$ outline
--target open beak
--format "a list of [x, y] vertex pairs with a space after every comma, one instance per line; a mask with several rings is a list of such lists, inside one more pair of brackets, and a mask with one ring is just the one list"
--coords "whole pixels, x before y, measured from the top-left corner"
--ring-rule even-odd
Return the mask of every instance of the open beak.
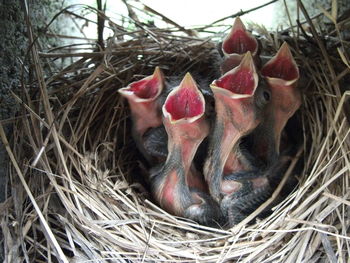
[[216, 121], [210, 140], [208, 157], [204, 167], [204, 174], [210, 190], [210, 192], [216, 201], [219, 201], [222, 192], [221, 183], [224, 172], [231, 173], [230, 169], [234, 169], [240, 161], [237, 155], [238, 143], [242, 137], [248, 133], [258, 125], [259, 121], [256, 117], [256, 111], [254, 101], [254, 97], [258, 82], [258, 77], [250, 51], [248, 51], [239, 65], [225, 74], [220, 78], [212, 83], [211, 88], [214, 94], [215, 99]]
[[168, 95], [162, 108], [163, 114], [163, 121], [168, 137], [168, 155], [166, 161], [159, 171], [151, 175], [151, 185], [155, 198], [164, 209], [172, 214], [189, 218], [194, 220], [203, 224], [209, 225], [216, 221], [220, 220], [221, 214], [219, 207], [211, 198], [207, 193], [207, 187], [203, 177], [195, 168], [192, 164], [194, 156], [197, 150], [199, 145], [209, 133], [209, 126], [204, 116], [205, 110], [205, 101], [195, 82], [189, 73], [187, 73], [179, 86], [173, 89]]
[[189, 204], [183, 203], [181, 193], [176, 192], [183, 188], [188, 190], [190, 186], [204, 191], [207, 188], [203, 179], [192, 172], [193, 168], [191, 168], [193, 159], [199, 145], [207, 135], [209, 131], [209, 127], [204, 117], [205, 107], [205, 102], [203, 97], [191, 75], [187, 73], [180, 85], [172, 90], [168, 95], [162, 108], [163, 114], [163, 122], [168, 135], [168, 155], [160, 176], [163, 180], [162, 187], [155, 191], [157, 193], [156, 198], [162, 207], [168, 211], [176, 215], [183, 216], [184, 210]]
[[299, 78], [299, 70], [288, 45], [285, 41], [281, 46], [276, 55], [272, 58], [265, 64], [261, 70], [262, 75], [266, 77], [268, 81], [271, 85], [276, 85], [291, 86], [295, 84]]
[[179, 150], [180, 154], [181, 163], [184, 170], [187, 184], [199, 188], [204, 189], [203, 185], [204, 181], [200, 178], [193, 178], [193, 173], [189, 173], [194, 156], [200, 144], [209, 133], [209, 125], [204, 115], [205, 111], [205, 102], [203, 94], [201, 93], [191, 75], [187, 73], [179, 86], [173, 89], [169, 94], [162, 108], [164, 118], [163, 122], [168, 135], [168, 159], [173, 157], [173, 152]]
[[[301, 97], [299, 89], [297, 87], [297, 82], [299, 78], [299, 70], [287, 43], [285, 41], [282, 45], [276, 55], [264, 65], [261, 71], [262, 74], [266, 79], [271, 91], [271, 103], [268, 108], [264, 123], [259, 128], [259, 134], [257, 134], [260, 138], [256, 138], [256, 144], [259, 144], [258, 140], [260, 140], [260, 145], [255, 146], [260, 157], [271, 159], [266, 161], [270, 162], [277, 157], [279, 153], [281, 133], [289, 118], [294, 114], [301, 104]], [[272, 139], [268, 138], [262, 138], [270, 135]]]
[[239, 17], [237, 17], [231, 30], [224, 40], [222, 44], [222, 50], [225, 56], [223, 63], [222, 61], [221, 69], [224, 74], [233, 68], [239, 65], [244, 56], [246, 52], [250, 51], [253, 58], [257, 55], [258, 49], [258, 43], [254, 36], [248, 31], [246, 29], [244, 25]]
[[134, 130], [138, 137], [142, 137], [145, 132], [150, 128], [157, 127], [161, 125], [162, 121], [160, 108], [157, 102], [157, 99], [161, 93], [164, 87], [164, 76], [159, 67], [156, 68], [153, 74], [142, 79], [138, 81], [133, 82], [126, 87], [118, 90], [119, 93], [127, 99], [130, 107], [134, 126]]

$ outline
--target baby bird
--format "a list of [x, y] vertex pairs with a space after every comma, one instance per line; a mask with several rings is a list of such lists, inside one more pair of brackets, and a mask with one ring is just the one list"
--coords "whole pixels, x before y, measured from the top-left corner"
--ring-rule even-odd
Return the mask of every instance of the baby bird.
[[159, 98], [164, 88], [165, 84], [164, 76], [160, 68], [156, 67], [153, 74], [138, 81], [133, 82], [126, 87], [118, 90], [118, 92], [128, 100], [129, 105], [131, 112], [133, 126], [132, 131], [132, 136], [140, 152], [141, 152], [148, 162], [153, 163], [155, 158], [148, 149], [146, 133], [150, 130], [155, 129], [162, 126], [162, 122], [161, 105], [159, 101]]
[[264, 65], [260, 73], [265, 77], [271, 91], [271, 102], [266, 109], [264, 116], [264, 120], [251, 135], [250, 138], [252, 146], [251, 151], [268, 166], [273, 164], [278, 159], [280, 148], [281, 134], [288, 120], [294, 114], [301, 104], [301, 96], [300, 91], [297, 86], [297, 82], [299, 78], [299, 71], [296, 63], [290, 51], [288, 44], [285, 41], [282, 45], [276, 55]]
[[207, 186], [202, 176], [197, 170], [193, 164], [193, 159], [198, 147], [203, 140], [209, 133], [209, 126], [205, 117], [205, 101], [195, 82], [189, 73], [187, 73], [179, 86], [173, 89], [167, 97], [162, 109], [163, 113], [163, 121], [168, 137], [168, 155], [166, 161], [162, 164], [152, 169], [150, 178], [151, 186], [151, 191], [159, 205], [171, 214], [188, 218], [204, 225], [218, 225], [222, 221], [222, 217], [220, 209], [217, 203], [207, 194]]

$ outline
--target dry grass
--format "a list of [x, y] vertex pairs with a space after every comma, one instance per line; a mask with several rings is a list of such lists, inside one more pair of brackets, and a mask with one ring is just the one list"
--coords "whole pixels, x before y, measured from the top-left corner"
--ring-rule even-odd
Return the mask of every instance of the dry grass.
[[[116, 91], [131, 81], [152, 73], [155, 66], [161, 65], [167, 75], [174, 75], [196, 68], [206, 70], [211, 61], [210, 54], [215, 47], [212, 42], [195, 36], [194, 31], [189, 31], [157, 14], [173, 28], [164, 29], [147, 27], [141, 24], [133, 17], [136, 30], [122, 29], [103, 16], [110, 26], [118, 29], [115, 38], [109, 40], [105, 48], [74, 54], [63, 49], [56, 53], [39, 52], [35, 43], [31, 47], [31, 60], [34, 66], [35, 82], [23, 83], [22, 94], [13, 94], [23, 109], [13, 121], [14, 129], [10, 144], [7, 140], [0, 121], [0, 134], [11, 160], [10, 177], [11, 197], [0, 206], [1, 226], [4, 234], [6, 262], [131, 262], [221, 262], [229, 260], [244, 262], [319, 262], [323, 260], [345, 262], [350, 256], [349, 218], [350, 148], [349, 124], [343, 107], [350, 95], [350, 91], [344, 92], [344, 79], [350, 73], [349, 60], [345, 57], [350, 43], [342, 42], [339, 33], [340, 25], [335, 21], [332, 39], [336, 40], [340, 50], [326, 48], [323, 39], [317, 32], [311, 18], [305, 22], [311, 33], [301, 32], [301, 27], [293, 28], [292, 38], [260, 30], [261, 35], [265, 35], [264, 45], [274, 52], [282, 40], [288, 40], [306, 80], [301, 83], [303, 90], [303, 104], [300, 114], [303, 126], [304, 143], [292, 165], [300, 158], [304, 159], [304, 168], [297, 188], [282, 202], [274, 208], [271, 215], [253, 225], [247, 225], [245, 221], [229, 230], [212, 229], [169, 215], [151, 202], [147, 193], [139, 183], [130, 183], [133, 176], [142, 176], [143, 170], [139, 163], [130, 136], [130, 123], [125, 102]], [[44, 63], [52, 63], [54, 57], [76, 57], [80, 58], [59, 72], [48, 74], [43, 72]], [[34, 39], [28, 21], [30, 40]], [[300, 11], [308, 14], [300, 4]], [[294, 171], [290, 166], [287, 175]], [[213, 39], [221, 37], [213, 34]]]

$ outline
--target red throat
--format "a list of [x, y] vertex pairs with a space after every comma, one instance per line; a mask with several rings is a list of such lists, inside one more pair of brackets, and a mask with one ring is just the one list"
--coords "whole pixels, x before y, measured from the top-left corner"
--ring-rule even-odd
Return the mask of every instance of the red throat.
[[151, 101], [156, 99], [161, 93], [163, 89], [164, 85], [164, 77], [159, 67], [156, 67], [155, 71], [154, 71], [153, 75], [144, 78], [138, 81], [131, 83], [128, 87], [120, 89], [119, 91], [122, 95], [139, 103], [140, 102]]
[[192, 118], [199, 117], [203, 115], [205, 109], [204, 106], [204, 98], [198, 89], [196, 84], [188, 72], [178, 87], [173, 90], [169, 95], [164, 105], [163, 110], [169, 114], [171, 118], [171, 121], [186, 120]]
[[204, 111], [202, 102], [198, 96], [197, 92], [185, 87], [173, 96], [168, 99], [165, 105], [166, 110], [171, 114], [173, 120], [177, 120], [189, 118], [194, 117], [200, 114]]
[[232, 34], [223, 44], [223, 48], [225, 52], [225, 53], [230, 54], [236, 53], [237, 54], [243, 54], [247, 52], [247, 51], [251, 51], [253, 53], [256, 51], [257, 45], [255, 41], [248, 35], [246, 31], [240, 30], [238, 30]]
[[214, 81], [210, 88], [218, 90], [223, 90], [227, 91], [233, 95], [245, 95], [245, 97], [253, 95], [257, 86], [258, 78], [253, 60], [250, 52], [248, 51], [238, 66], [229, 71], [220, 78], [218, 80]]
[[262, 75], [269, 78], [274, 78], [281, 79], [286, 81], [290, 81], [298, 79], [299, 75], [299, 70], [287, 44], [285, 42], [279, 50], [275, 56], [268, 62], [264, 66], [261, 71]]
[[155, 78], [150, 78], [152, 79], [145, 79], [135, 82], [131, 84], [129, 90], [133, 92], [137, 97], [144, 99], [150, 99], [155, 97], [158, 93], [158, 87], [160, 84], [160, 80]]
[[252, 72], [248, 69], [242, 69], [232, 74], [224, 75], [222, 78], [218, 79], [215, 83], [216, 86], [227, 90], [233, 92], [231, 93], [240, 94], [249, 94], [249, 95], [253, 94], [255, 86], [253, 72]]
[[222, 45], [222, 48], [225, 54], [244, 54], [249, 51], [254, 55], [257, 52], [258, 44], [256, 40], [246, 29], [239, 17], [237, 17], [231, 30], [227, 37], [225, 39]]

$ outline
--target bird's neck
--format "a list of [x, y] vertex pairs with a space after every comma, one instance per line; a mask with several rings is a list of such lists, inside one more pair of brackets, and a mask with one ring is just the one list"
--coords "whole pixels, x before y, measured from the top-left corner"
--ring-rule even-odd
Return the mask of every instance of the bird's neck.
[[164, 123], [168, 134], [168, 149], [169, 153], [175, 151], [179, 151], [179, 159], [178, 161], [182, 163], [185, 173], [186, 174], [190, 169], [193, 160], [199, 146], [203, 139], [208, 135], [209, 129], [208, 125], [204, 118], [201, 118], [191, 123], [184, 122], [172, 124], [167, 121]]
[[243, 108], [241, 104], [246, 102], [234, 100], [224, 95], [219, 94], [214, 96], [216, 96], [215, 104], [216, 110], [216, 122], [214, 130], [214, 134], [218, 134], [218, 138], [214, 138], [219, 142], [218, 146], [221, 150], [220, 154], [220, 158], [222, 165], [225, 165], [228, 158], [231, 160], [237, 158], [234, 156], [228, 156], [234, 154], [233, 149], [240, 139], [247, 131], [246, 127], [242, 124], [250, 121], [251, 117], [244, 113], [242, 109]]
[[156, 101], [135, 102], [136, 101], [129, 100], [130, 110], [131, 110], [134, 126], [135, 131], [141, 136], [145, 133], [148, 128], [157, 127], [161, 125], [162, 123], [161, 113], [156, 102]]

